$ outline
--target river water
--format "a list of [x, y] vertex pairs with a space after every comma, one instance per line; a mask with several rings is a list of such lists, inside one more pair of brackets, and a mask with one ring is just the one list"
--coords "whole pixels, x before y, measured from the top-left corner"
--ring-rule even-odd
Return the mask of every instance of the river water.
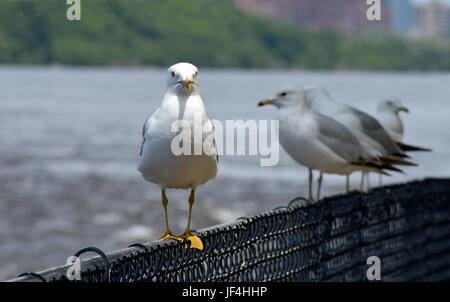
[[[165, 90], [166, 69], [145, 68], [89, 68], [10, 66], [1, 66], [0, 71], [0, 280], [11, 278], [25, 271], [37, 271], [66, 262], [66, 258], [82, 247], [95, 246], [107, 252], [126, 247], [133, 242], [145, 242], [157, 239], [164, 230], [164, 221], [158, 186], [146, 182], [136, 170], [142, 123], [159, 105]], [[398, 183], [426, 177], [450, 177], [450, 73], [418, 73], [320, 72], [277, 70], [232, 70], [200, 69], [200, 81], [201, 93], [210, 117], [223, 123], [227, 120], [271, 120], [276, 118], [274, 107], [257, 108], [256, 104], [263, 99], [271, 96], [287, 85], [320, 84], [326, 87], [335, 97], [372, 114], [377, 102], [387, 97], [398, 96], [411, 113], [402, 115], [406, 130], [404, 142], [433, 148], [433, 153], [415, 153], [412, 158], [420, 167], [404, 168], [405, 174], [384, 178], [384, 183]], [[260, 156], [220, 156], [218, 177], [198, 189], [193, 212], [192, 228], [197, 229], [233, 220], [238, 217], [269, 211], [278, 206], [285, 205], [293, 198], [307, 195], [307, 170], [296, 163], [281, 149], [279, 164], [271, 167], [260, 167]], [[182, 233], [186, 224], [188, 191], [169, 190], [169, 219], [173, 233]], [[323, 196], [343, 193], [345, 182], [344, 177], [326, 175], [323, 185]], [[352, 188], [359, 186], [359, 174], [352, 176]], [[376, 185], [379, 179], [372, 175], [371, 184]]]

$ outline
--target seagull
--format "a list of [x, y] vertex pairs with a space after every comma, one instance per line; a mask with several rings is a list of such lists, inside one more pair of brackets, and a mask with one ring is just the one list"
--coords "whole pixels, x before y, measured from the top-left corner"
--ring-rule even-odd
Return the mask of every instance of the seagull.
[[386, 130], [391, 137], [399, 146], [402, 150], [406, 152], [413, 151], [432, 151], [431, 149], [410, 145], [403, 143], [404, 133], [404, 127], [401, 119], [400, 118], [400, 112], [409, 113], [409, 109], [403, 106], [399, 98], [392, 98], [387, 100], [381, 101], [377, 106], [375, 115], [378, 120]]
[[389, 165], [381, 164], [371, 158], [371, 156], [352, 133], [342, 124], [324, 115], [310, 110], [303, 90], [299, 88], [289, 87], [272, 98], [260, 102], [257, 106], [273, 105], [278, 108], [279, 120], [279, 140], [286, 152], [297, 162], [309, 168], [309, 199], [312, 200], [312, 170], [320, 170], [318, 181], [317, 200], [319, 200], [323, 173], [348, 175], [355, 171], [371, 171], [389, 175], [384, 170], [401, 171]]
[[[138, 168], [145, 180], [156, 184], [161, 188], [162, 202], [164, 210], [166, 231], [160, 239], [173, 239], [180, 240], [184, 238], [191, 242], [191, 248], [203, 250], [203, 244], [200, 238], [192, 233], [190, 228], [192, 208], [195, 200], [195, 189], [217, 175], [218, 156], [214, 136], [214, 126], [211, 120], [206, 116], [206, 110], [199, 92], [199, 75], [197, 67], [188, 63], [178, 63], [168, 68], [167, 88], [160, 107], [145, 121], [142, 132], [143, 140], [141, 145]], [[189, 207], [187, 226], [183, 234], [179, 236], [173, 235], [169, 227], [167, 210], [168, 200], [166, 196], [166, 189], [191, 189], [188, 201]], [[184, 154], [178, 154], [174, 152], [173, 141], [180, 136], [185, 139], [182, 144], [190, 144], [192, 153]], [[188, 129], [184, 132], [174, 131], [174, 123], [179, 123]], [[200, 150], [199, 154], [195, 154], [195, 150]], [[196, 127], [199, 119], [200, 127]], [[200, 136], [201, 140], [195, 139]]]
[[404, 131], [403, 123], [399, 116], [399, 112], [404, 112], [408, 113], [410, 111], [402, 105], [400, 100], [396, 98], [392, 98], [392, 99], [381, 101], [378, 105], [376, 109], [376, 117], [394, 141], [400, 142], [403, 141]]
[[[408, 157], [400, 147], [390, 136], [379, 122], [373, 117], [349, 105], [340, 102], [331, 97], [327, 90], [323, 87], [318, 85], [310, 85], [304, 87], [307, 97], [307, 101], [311, 109], [316, 112], [320, 113], [334, 119], [348, 128], [357, 138], [360, 142], [373, 157], [377, 157], [382, 163], [410, 166], [416, 166], [418, 165], [404, 159]], [[366, 172], [362, 171], [362, 176], [361, 183], [363, 183]]]
[[332, 118], [344, 125], [363, 143], [371, 147], [374, 154], [381, 156], [391, 156], [406, 157], [400, 148], [391, 138], [379, 122], [375, 118], [349, 105], [340, 102], [332, 98], [326, 89], [317, 85], [312, 85], [304, 87], [307, 97], [307, 102], [312, 110]]

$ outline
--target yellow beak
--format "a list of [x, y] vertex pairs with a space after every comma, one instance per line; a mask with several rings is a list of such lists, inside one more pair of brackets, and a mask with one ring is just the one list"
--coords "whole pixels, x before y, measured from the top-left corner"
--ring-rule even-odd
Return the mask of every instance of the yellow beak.
[[409, 109], [405, 107], [401, 106], [401, 108], [400, 106], [398, 110], [401, 111], [408, 113], [409, 113]]
[[183, 82], [182, 80], [181, 84], [184, 85], [182, 86], [189, 89], [187, 90], [191, 91], [192, 88], [191, 81], [187, 76]]
[[268, 99], [264, 100], [258, 103], [258, 106], [263, 106], [273, 104], [275, 100], [271, 99]]

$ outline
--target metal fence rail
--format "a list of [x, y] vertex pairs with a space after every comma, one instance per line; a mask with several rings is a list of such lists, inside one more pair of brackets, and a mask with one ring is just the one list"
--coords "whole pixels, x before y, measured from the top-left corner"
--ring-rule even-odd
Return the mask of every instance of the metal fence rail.
[[[312, 204], [300, 198], [293, 200], [287, 207], [279, 207], [273, 211], [200, 231], [199, 235], [204, 243], [204, 251], [187, 248], [188, 241], [176, 242], [169, 241], [141, 244], [106, 255], [96, 248], [80, 250], [77, 255], [90, 251], [102, 255], [82, 261], [82, 281], [102, 281], [119, 282], [142, 281], [360, 281], [366, 280], [367, 260], [368, 256], [378, 256], [381, 261], [381, 281], [450, 281], [450, 179], [427, 179], [406, 184], [377, 188], [364, 195], [354, 193], [326, 198], [317, 203]], [[65, 281], [68, 264], [35, 274], [28, 274], [10, 281]]]

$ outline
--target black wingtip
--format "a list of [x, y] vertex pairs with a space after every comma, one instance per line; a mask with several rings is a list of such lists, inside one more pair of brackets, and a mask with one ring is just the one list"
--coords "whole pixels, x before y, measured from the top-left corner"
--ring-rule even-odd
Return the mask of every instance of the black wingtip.
[[407, 144], [399, 142], [396, 142], [399, 147], [400, 147], [402, 151], [407, 152], [432, 152], [432, 149], [428, 148], [421, 147]]
[[418, 166], [418, 164], [406, 160], [401, 158], [389, 157], [381, 157], [377, 159], [382, 163], [380, 164], [392, 165], [411, 166]]

